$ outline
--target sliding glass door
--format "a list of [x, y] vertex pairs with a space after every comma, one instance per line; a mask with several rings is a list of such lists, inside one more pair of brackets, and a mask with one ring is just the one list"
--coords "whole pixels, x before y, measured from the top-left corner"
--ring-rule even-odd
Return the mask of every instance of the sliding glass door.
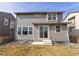
[[48, 26], [39, 26], [39, 38], [48, 38]]

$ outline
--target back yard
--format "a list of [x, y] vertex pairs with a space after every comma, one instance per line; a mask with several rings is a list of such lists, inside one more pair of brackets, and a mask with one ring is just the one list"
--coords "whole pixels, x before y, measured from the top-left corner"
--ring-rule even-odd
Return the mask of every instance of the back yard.
[[0, 55], [3, 56], [66, 56], [70, 55], [68, 56], [73, 55], [79, 55], [79, 48], [77, 44], [77, 46], [75, 45], [76, 46], [62, 45], [25, 45], [27, 44], [22, 45], [8, 44], [0, 46]]

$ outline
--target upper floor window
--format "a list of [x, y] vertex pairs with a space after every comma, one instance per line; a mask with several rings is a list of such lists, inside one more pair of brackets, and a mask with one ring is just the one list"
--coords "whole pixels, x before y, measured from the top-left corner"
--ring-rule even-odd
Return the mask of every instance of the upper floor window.
[[56, 16], [57, 18], [56, 14], [53, 14], [52, 18], [53, 16], [53, 20], [56, 20]]
[[57, 14], [53, 14], [49, 13], [48, 16], [48, 20], [56, 20], [57, 18]]
[[5, 18], [4, 19], [4, 25], [9, 25], [9, 19]]
[[52, 20], [51, 15], [49, 12], [48, 16], [48, 20]]
[[57, 26], [56, 27], [56, 32], [60, 32], [61, 30], [59, 25]]

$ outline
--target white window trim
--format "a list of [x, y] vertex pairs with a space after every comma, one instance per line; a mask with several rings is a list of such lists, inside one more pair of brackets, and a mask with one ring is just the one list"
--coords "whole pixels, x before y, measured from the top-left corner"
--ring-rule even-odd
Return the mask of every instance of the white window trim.
[[[28, 26], [23, 26], [22, 29], [22, 35], [25, 36], [26, 36], [30, 35], [27, 33], [27, 35], [25, 34], [23, 34], [23, 27], [27, 27], [28, 28]], [[29, 31], [30, 30], [28, 30], [28, 31]]]
[[[22, 36], [32, 36], [33, 34], [33, 26], [18, 26], [17, 29], [17, 36], [18, 34], [18, 27], [21, 27], [21, 34]], [[23, 27], [28, 27], [28, 34], [26, 35], [23, 34]], [[29, 34], [29, 27], [32, 27], [32, 34], [30, 35]]]
[[48, 14], [46, 14], [46, 22], [50, 21], [48, 19]]
[[47, 23], [49, 21], [58, 21], [58, 14], [56, 14], [56, 20], [53, 20], [53, 12], [52, 15], [52, 20], [49, 20], [48, 18], [48, 14], [46, 14], [46, 19]]
[[[62, 26], [60, 25], [56, 25], [55, 28], [55, 32], [58, 33], [62, 33]], [[57, 32], [56, 30], [56, 26], [60, 26], [60, 32]]]
[[[39, 25], [38, 28], [38, 39], [49, 39], [49, 35], [50, 37], [49, 32], [49, 26], [47, 25]], [[40, 26], [47, 27], [48, 27], [48, 38], [40, 38], [40, 34], [39, 36], [40, 30], [39, 32]]]
[[[33, 35], [33, 26], [28, 26], [28, 35]], [[29, 27], [32, 27], [32, 34], [29, 34]]]
[[[18, 26], [17, 29], [17, 35], [21, 36], [20, 35], [22, 35], [22, 27], [21, 26]], [[20, 27], [21, 27], [21, 34], [19, 35], [18, 33], [18, 27]]]
[[[33, 34], [33, 26], [23, 26], [22, 29], [22, 34], [23, 36], [32, 36]], [[26, 35], [23, 34], [23, 27], [28, 27], [28, 34]], [[29, 34], [29, 27], [32, 27], [32, 34], [30, 35]]]
[[53, 20], [53, 13], [52, 15], [52, 19], [53, 21], [57, 21], [58, 19], [58, 15], [56, 13], [56, 20]]

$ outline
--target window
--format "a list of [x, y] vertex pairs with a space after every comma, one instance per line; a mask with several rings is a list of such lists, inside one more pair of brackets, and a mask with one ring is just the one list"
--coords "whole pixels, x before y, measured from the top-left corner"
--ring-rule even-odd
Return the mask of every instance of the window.
[[23, 35], [28, 35], [28, 27], [23, 27]]
[[32, 27], [23, 27], [23, 35], [32, 35]]
[[56, 14], [53, 14], [53, 20], [56, 20], [56, 16], [57, 18]]
[[56, 32], [60, 32], [60, 26], [56, 26]]
[[21, 35], [21, 31], [23, 35], [32, 35], [32, 27], [18, 27], [18, 35]]
[[18, 27], [18, 35], [21, 35], [21, 27]]
[[43, 27], [40, 27], [40, 38], [43, 38]]
[[44, 27], [44, 38], [48, 38], [48, 27]]
[[57, 14], [50, 14], [49, 12], [48, 16], [48, 20], [56, 20], [57, 16]]
[[10, 29], [14, 29], [14, 24], [15, 24], [12, 20], [10, 23]]
[[51, 14], [49, 12], [48, 16], [48, 20], [49, 20], [53, 19], [51, 18]]
[[29, 27], [29, 35], [32, 35], [32, 27]]
[[5, 18], [4, 19], [4, 25], [9, 25], [9, 19]]
[[44, 26], [46, 27], [40, 26], [39, 33], [40, 38], [48, 38], [48, 27]]

